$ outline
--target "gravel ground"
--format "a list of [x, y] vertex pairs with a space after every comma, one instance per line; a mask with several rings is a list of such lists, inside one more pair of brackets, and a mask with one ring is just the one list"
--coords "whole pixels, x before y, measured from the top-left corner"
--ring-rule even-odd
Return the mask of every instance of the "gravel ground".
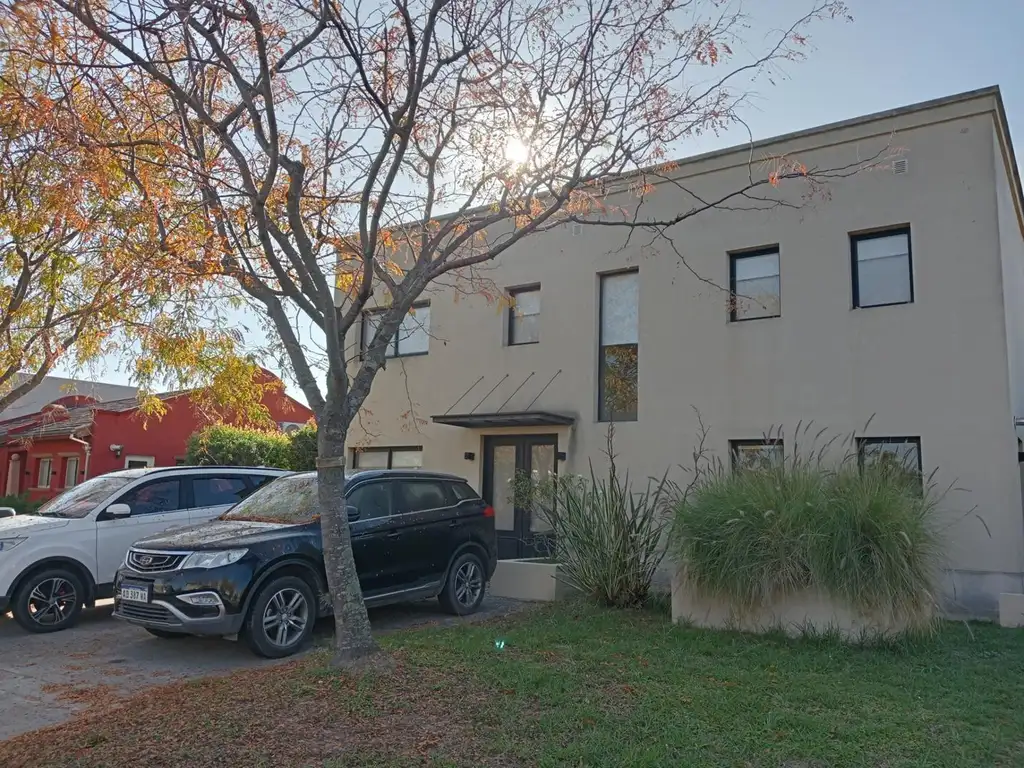
[[[176, 680], [228, 673], [234, 670], [276, 663], [254, 656], [245, 645], [227, 640], [191, 637], [177, 640], [160, 640], [141, 629], [111, 618], [112, 601], [102, 601], [94, 610], [85, 612], [79, 625], [63, 632], [40, 635], [27, 634], [8, 616], [0, 616], [0, 740], [27, 731], [62, 722], [92, 702], [127, 695], [146, 687]], [[435, 601], [398, 605], [370, 610], [370, 618], [376, 632], [384, 633], [427, 624], [454, 625], [497, 617], [522, 609], [526, 604], [488, 596], [479, 612], [469, 617], [454, 617], [441, 613]], [[331, 621], [320, 622], [316, 634], [329, 638]]]

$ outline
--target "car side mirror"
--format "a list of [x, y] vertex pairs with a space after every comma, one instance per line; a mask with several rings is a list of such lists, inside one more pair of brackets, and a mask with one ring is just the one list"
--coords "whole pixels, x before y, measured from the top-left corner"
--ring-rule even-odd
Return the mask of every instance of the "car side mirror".
[[0, 507], [0, 519], [5, 518], [12, 517], [16, 516], [16, 510], [11, 507]]
[[131, 508], [128, 504], [120, 503], [116, 503], [108, 506], [106, 511], [111, 517], [118, 518], [128, 517], [131, 513]]
[[358, 508], [354, 506], [350, 505], [346, 505], [347, 518], [351, 522], [359, 519], [360, 515]]

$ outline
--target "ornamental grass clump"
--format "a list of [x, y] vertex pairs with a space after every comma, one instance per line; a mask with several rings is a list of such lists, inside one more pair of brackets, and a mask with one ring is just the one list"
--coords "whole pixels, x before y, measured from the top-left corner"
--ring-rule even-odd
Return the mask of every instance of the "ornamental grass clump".
[[609, 430], [608, 446], [609, 466], [607, 476], [598, 476], [591, 464], [589, 475], [560, 474], [536, 480], [526, 475], [519, 476], [513, 485], [517, 505], [531, 509], [550, 531], [550, 535], [540, 537], [535, 541], [545, 553], [559, 564], [559, 578], [576, 590], [603, 605], [622, 608], [640, 607], [651, 598], [653, 578], [665, 556], [664, 535], [668, 519], [666, 508], [666, 480], [649, 480], [642, 491], [636, 490], [628, 473], [618, 473], [612, 448], [613, 430]]
[[715, 461], [705, 463], [689, 486], [673, 503], [670, 550], [682, 567], [686, 584], [702, 595], [726, 599], [741, 610], [754, 610], [806, 589], [815, 588], [867, 614], [883, 614], [918, 630], [930, 624], [942, 548], [936, 509], [940, 498], [931, 482], [893, 461], [860, 462], [854, 453], [831, 465], [823, 457], [827, 452], [810, 453], [778, 463], [763, 463], [734, 471]]

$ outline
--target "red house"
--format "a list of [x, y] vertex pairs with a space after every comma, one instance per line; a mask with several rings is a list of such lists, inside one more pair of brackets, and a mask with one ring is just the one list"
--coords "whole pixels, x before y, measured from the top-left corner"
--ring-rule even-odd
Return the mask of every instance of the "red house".
[[[210, 419], [198, 411], [190, 397], [193, 391], [177, 391], [157, 395], [163, 402], [167, 412], [160, 418], [143, 419], [139, 411], [139, 401], [136, 397], [100, 402], [90, 395], [70, 395], [61, 397], [36, 412], [0, 422], [0, 496], [26, 493], [34, 500], [48, 498], [91, 477], [119, 469], [150, 466], [171, 466], [184, 463], [187, 441], [191, 434], [210, 423]], [[314, 415], [310, 409], [289, 396], [280, 387], [266, 390], [262, 400], [280, 429], [287, 430], [306, 424]]]

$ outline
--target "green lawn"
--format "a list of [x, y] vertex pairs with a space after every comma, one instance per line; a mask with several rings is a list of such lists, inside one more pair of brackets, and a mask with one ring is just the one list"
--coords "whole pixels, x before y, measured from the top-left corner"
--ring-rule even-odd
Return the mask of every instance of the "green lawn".
[[394, 671], [355, 682], [324, 667], [323, 652], [285, 666], [242, 672], [230, 678], [167, 686], [142, 695], [126, 708], [86, 714], [76, 722], [0, 744], [0, 765], [140, 765], [178, 765], [475, 766], [886, 766], [1024, 766], [1024, 633], [985, 625], [946, 624], [935, 638], [900, 648], [856, 649], [827, 640], [793, 640], [708, 632], [674, 626], [661, 614], [616, 612], [576, 605], [538, 609], [495, 623], [395, 633], [382, 641], [399, 663]]

